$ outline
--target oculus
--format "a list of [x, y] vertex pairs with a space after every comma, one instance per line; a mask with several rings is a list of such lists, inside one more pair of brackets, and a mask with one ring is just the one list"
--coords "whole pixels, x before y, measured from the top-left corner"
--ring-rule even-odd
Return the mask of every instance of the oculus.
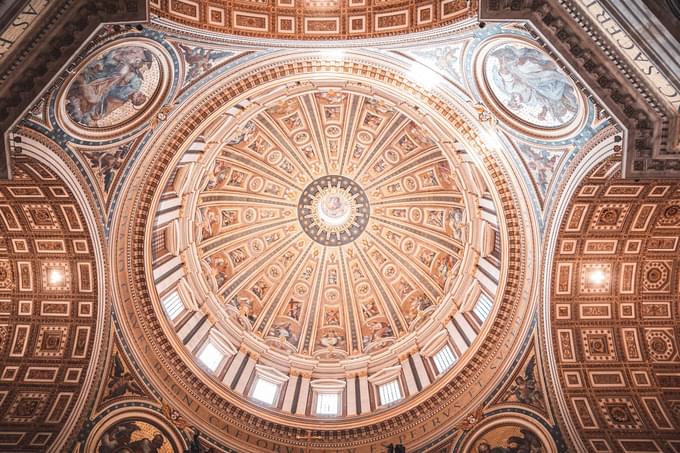
[[369, 203], [363, 190], [352, 180], [342, 176], [330, 175], [316, 179], [303, 191], [298, 204], [298, 218], [303, 229], [312, 239], [321, 244], [333, 246], [346, 244], [353, 241], [364, 231], [369, 219]]

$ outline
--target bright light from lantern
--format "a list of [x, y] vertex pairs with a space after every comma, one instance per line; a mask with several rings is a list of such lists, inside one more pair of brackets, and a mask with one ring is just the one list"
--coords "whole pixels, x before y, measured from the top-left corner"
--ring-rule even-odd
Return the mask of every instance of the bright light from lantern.
[[600, 269], [598, 269], [590, 272], [589, 277], [590, 282], [596, 285], [600, 285], [604, 283], [606, 279], [606, 276], [604, 271]]
[[335, 48], [329, 48], [321, 50], [321, 54], [324, 59], [331, 60], [341, 60], [343, 59], [345, 55], [345, 51], [343, 49]]
[[348, 221], [352, 213], [352, 209], [345, 193], [341, 192], [329, 192], [321, 197], [317, 205], [317, 213], [323, 222], [331, 226], [338, 226], [342, 225]]
[[494, 150], [498, 150], [503, 146], [496, 132], [492, 132], [483, 128], [481, 131], [481, 136], [487, 148]]
[[64, 282], [64, 271], [59, 268], [53, 268], [48, 271], [48, 280], [49, 284], [53, 286], [61, 284]]
[[423, 87], [424, 89], [429, 90], [435, 87], [441, 81], [441, 77], [435, 72], [426, 66], [418, 63], [413, 63], [410, 68], [409, 75], [410, 79], [415, 83]]

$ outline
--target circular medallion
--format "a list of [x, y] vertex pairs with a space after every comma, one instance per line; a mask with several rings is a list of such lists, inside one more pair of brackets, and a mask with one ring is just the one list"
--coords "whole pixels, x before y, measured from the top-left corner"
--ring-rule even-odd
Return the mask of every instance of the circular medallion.
[[67, 113], [72, 120], [81, 126], [98, 128], [118, 125], [146, 107], [159, 85], [160, 74], [158, 61], [151, 51], [140, 46], [129, 45], [115, 48], [102, 52], [81, 70], [70, 86], [67, 93]]
[[574, 120], [578, 112], [579, 104], [574, 84], [547, 55], [534, 47], [517, 42], [511, 42], [499, 45], [490, 51], [485, 60], [485, 76], [491, 90], [499, 103], [516, 116], [540, 127], [552, 128], [561, 127]]
[[352, 180], [346, 177], [337, 175], [327, 175], [315, 180], [307, 186], [301, 195], [298, 204], [298, 219], [304, 231], [315, 241], [323, 245], [334, 246], [344, 245], [353, 241], [363, 232], [368, 222], [370, 214], [370, 209], [367, 197], [362, 188]]
[[540, 137], [563, 137], [574, 133], [582, 128], [586, 117], [587, 107], [583, 98], [575, 84], [550, 56], [541, 49], [522, 39], [511, 37], [499, 37], [484, 45], [478, 53], [476, 71], [481, 90], [491, 110], [511, 126], [522, 131], [528, 135]]
[[185, 449], [181, 440], [171, 426], [164, 420], [146, 408], [132, 407], [122, 408], [118, 407], [104, 416], [93, 429], [86, 442], [85, 451], [95, 451], [99, 453], [121, 453], [142, 452], [175, 453]]
[[144, 451], [151, 451], [167, 453], [172, 453], [176, 451], [168, 440], [167, 435], [157, 427], [144, 421], [133, 420], [118, 423], [107, 430], [102, 436], [97, 445], [97, 451], [101, 453], [106, 453]]
[[[480, 427], [475, 427], [473, 432], [463, 444], [464, 451], [475, 452], [520, 451], [529, 451], [537, 453], [550, 453], [556, 451], [554, 443], [543, 427], [529, 416], [516, 414], [504, 414], [504, 416], [494, 416], [483, 422]], [[474, 418], [474, 415], [468, 416]]]
[[123, 41], [103, 48], [96, 53], [82, 64], [60, 95], [57, 115], [65, 129], [73, 135], [87, 139], [106, 139], [130, 132], [142, 124], [158, 109], [168, 90], [171, 71], [170, 59], [164, 48], [154, 41], [141, 39]]

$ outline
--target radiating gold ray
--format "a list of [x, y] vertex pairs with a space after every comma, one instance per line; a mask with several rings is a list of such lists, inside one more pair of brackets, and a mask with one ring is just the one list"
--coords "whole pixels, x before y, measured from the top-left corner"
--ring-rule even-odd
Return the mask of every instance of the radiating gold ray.
[[312, 299], [308, 309], [304, 314], [299, 342], [298, 350], [305, 353], [311, 353], [313, 346], [315, 321], [318, 317], [318, 308], [321, 304], [319, 299], [322, 292], [324, 270], [326, 266], [326, 256], [328, 249], [327, 247], [322, 247], [320, 252], [321, 256], [318, 262], [315, 277], [312, 282], [313, 288]]
[[301, 105], [309, 126], [312, 140], [316, 148], [318, 156], [320, 155], [323, 166], [324, 174], [330, 174], [328, 160], [328, 150], [322, 138], [324, 134], [321, 130], [321, 120], [319, 116], [318, 105], [313, 94], [308, 94], [302, 97]]
[[348, 107], [345, 112], [344, 121], [345, 128], [341, 137], [340, 152], [340, 157], [341, 161], [339, 174], [345, 174], [345, 170], [351, 151], [351, 147], [360, 119], [357, 113], [361, 111], [364, 104], [365, 97], [352, 94], [348, 103]]
[[395, 296], [390, 289], [385, 287], [386, 286], [382, 279], [378, 277], [377, 272], [370, 264], [366, 255], [359, 246], [355, 248], [362, 261], [363, 265], [369, 279], [378, 290], [380, 296], [379, 301], [386, 309], [385, 313], [391, 315], [387, 317], [393, 328], [394, 333], [397, 338], [406, 333], [407, 324], [402, 314], [398, 303], [395, 303]]

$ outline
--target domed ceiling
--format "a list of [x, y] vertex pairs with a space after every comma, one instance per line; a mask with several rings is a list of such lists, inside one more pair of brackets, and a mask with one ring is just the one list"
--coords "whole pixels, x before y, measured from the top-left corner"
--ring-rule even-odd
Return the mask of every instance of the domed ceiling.
[[[373, 57], [354, 54], [330, 60], [296, 53], [256, 58], [244, 74], [218, 76], [179, 105], [140, 159], [116, 221], [119, 300], [123, 330], [153, 386], [177, 405], [190, 404], [187, 415], [211, 434], [247, 449], [255, 442], [307, 446], [300, 436], [314, 434], [318, 448], [353, 445], [366, 447], [384, 436], [387, 421], [397, 419], [404, 430], [419, 422], [422, 408], [450, 414], [452, 404], [460, 407], [461, 418], [501, 375], [496, 371], [507, 366], [517, 329], [525, 329], [533, 269], [525, 269], [526, 253], [533, 253], [519, 220], [521, 203], [498, 156], [483, 147], [483, 132], [475, 106], [429, 91], [403, 78], [389, 58], [378, 64]], [[248, 431], [253, 440], [237, 439], [229, 426]], [[333, 394], [333, 410], [325, 409], [319, 402], [326, 395]], [[484, 391], [468, 391], [473, 382]]]
[[[659, 62], [658, 50], [634, 43], [631, 26], [598, 2], [481, 2], [469, 0], [149, 0], [149, 22], [139, 23], [142, 2], [60, 2], [22, 14], [45, 28], [25, 35], [25, 43], [6, 41], [9, 72], [0, 84], [8, 94], [3, 122], [16, 172], [14, 180], [1, 183], [0, 221], [8, 238], [0, 265], [0, 356], [8, 359], [0, 371], [0, 446], [30, 451], [111, 451], [143, 444], [162, 450], [374, 452], [397, 442], [414, 451], [476, 451], [515, 448], [540, 451], [680, 451], [675, 434], [678, 419], [677, 242], [679, 188], [664, 179], [677, 172], [677, 89], [649, 62]], [[630, 177], [654, 175], [659, 180], [641, 182]]]
[[385, 99], [330, 87], [320, 87], [314, 91], [289, 98], [259, 112], [221, 146], [195, 206], [196, 252], [209, 286], [218, 297], [220, 313], [275, 348], [289, 352], [334, 359], [379, 351], [409, 334], [431, 316], [459, 276], [459, 262], [464, 252], [469, 217], [457, 175], [430, 134]]

